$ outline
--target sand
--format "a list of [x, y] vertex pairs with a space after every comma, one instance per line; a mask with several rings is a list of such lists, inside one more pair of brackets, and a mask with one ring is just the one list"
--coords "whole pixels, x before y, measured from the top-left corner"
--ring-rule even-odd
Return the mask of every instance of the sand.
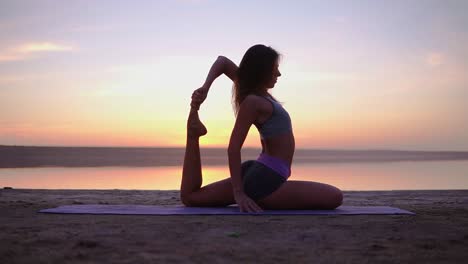
[[72, 215], [38, 214], [38, 210], [62, 205], [94, 203], [113, 204], [153, 204], [170, 206], [180, 204], [179, 191], [86, 190], [57, 190], [1, 189], [0, 196], [0, 263], [221, 263], [380, 263], [464, 263], [468, 257], [468, 190], [456, 191], [411, 191], [345, 192], [345, 205], [382, 205], [393, 206], [412, 211], [418, 215], [300, 216], [149, 216]]

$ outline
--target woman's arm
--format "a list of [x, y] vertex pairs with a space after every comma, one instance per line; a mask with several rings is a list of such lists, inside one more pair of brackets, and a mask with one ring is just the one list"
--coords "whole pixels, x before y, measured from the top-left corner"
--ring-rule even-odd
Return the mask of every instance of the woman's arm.
[[217, 60], [215, 61], [210, 70], [203, 86], [209, 90], [209, 89], [216, 78], [220, 76], [222, 74], [224, 74], [229, 77], [232, 81], [236, 81], [237, 68], [238, 68], [232, 61], [227, 58], [223, 56], [218, 56]]
[[210, 88], [215, 79], [219, 77], [223, 73], [227, 76], [233, 81], [235, 82], [237, 78], [237, 71], [238, 67], [229, 59], [223, 56], [218, 56], [217, 60], [213, 64], [209, 71], [208, 75], [203, 86], [195, 90], [192, 96], [192, 102], [191, 106], [199, 110], [200, 105], [203, 103], [207, 96]]
[[234, 195], [236, 201], [242, 212], [256, 212], [261, 211], [261, 208], [251, 199], [244, 192], [241, 174], [241, 149], [250, 128], [255, 121], [258, 115], [257, 100], [254, 96], [248, 96], [241, 104], [231, 136], [228, 149], [229, 166]]
[[224, 62], [224, 74], [228, 77], [234, 82], [236, 82], [237, 78], [237, 75], [238, 67], [236, 64], [226, 57], [222, 56], [220, 56]]

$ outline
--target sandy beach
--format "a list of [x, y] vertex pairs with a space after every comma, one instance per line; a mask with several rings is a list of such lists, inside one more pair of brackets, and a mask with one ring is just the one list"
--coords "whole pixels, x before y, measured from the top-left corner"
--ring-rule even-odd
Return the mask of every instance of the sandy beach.
[[270, 263], [463, 263], [468, 257], [468, 190], [452, 191], [405, 191], [345, 192], [345, 205], [388, 205], [412, 211], [417, 215], [305, 216], [161, 216], [61, 215], [36, 213], [41, 209], [72, 204], [153, 204], [171, 206], [180, 204], [179, 191], [85, 190], [56, 190], [0, 189], [0, 263], [155, 263], [160, 262], [183, 263], [251, 263], [255, 262]]

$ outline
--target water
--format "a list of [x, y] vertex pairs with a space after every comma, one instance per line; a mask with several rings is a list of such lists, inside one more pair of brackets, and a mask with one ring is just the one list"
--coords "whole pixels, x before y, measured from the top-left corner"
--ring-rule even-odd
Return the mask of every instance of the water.
[[[433, 190], [468, 189], [468, 160], [463, 160], [445, 161], [410, 161], [388, 162], [352, 162], [348, 163], [338, 162], [298, 163], [293, 165], [291, 180], [302, 180], [322, 182], [334, 185], [343, 190]], [[181, 166], [157, 166], [153, 167], [85, 167], [81, 168], [71, 167], [17, 168], [0, 168], [0, 187], [9, 186], [15, 188], [50, 189], [130, 189], [153, 190], [174, 190], [180, 188], [181, 174]], [[203, 185], [208, 184], [229, 177], [229, 171], [227, 165], [203, 166]]]

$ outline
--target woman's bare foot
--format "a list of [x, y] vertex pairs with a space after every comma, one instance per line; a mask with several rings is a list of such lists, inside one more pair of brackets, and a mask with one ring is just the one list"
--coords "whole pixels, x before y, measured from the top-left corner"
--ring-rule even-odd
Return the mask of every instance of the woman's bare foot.
[[197, 109], [195, 108], [191, 108], [187, 123], [187, 134], [189, 138], [198, 138], [206, 134], [207, 134], [207, 130], [203, 123], [200, 121]]

